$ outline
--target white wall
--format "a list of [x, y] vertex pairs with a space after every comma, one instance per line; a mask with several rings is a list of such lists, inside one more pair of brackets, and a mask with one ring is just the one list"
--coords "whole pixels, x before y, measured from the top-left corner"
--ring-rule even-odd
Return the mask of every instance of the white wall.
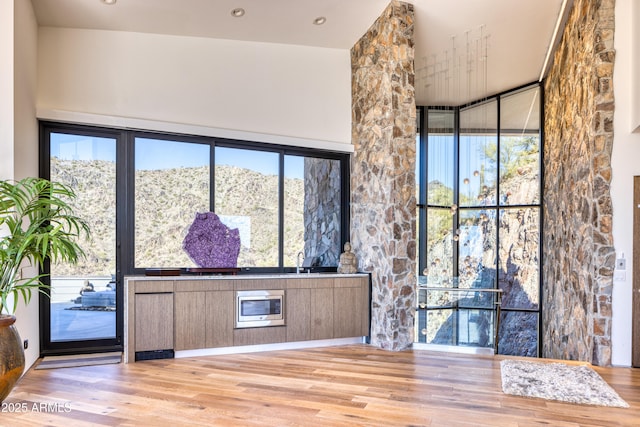
[[13, 102], [14, 80], [13, 81], [14, 59], [13, 55], [14, 47], [14, 6], [13, 1], [0, 1], [0, 118], [0, 179], [8, 179], [13, 178], [13, 118], [14, 114], [13, 109]]
[[633, 25], [638, 26], [640, 22], [634, 22], [634, 14], [632, 10], [638, 7], [632, 5], [636, 0], [616, 0], [615, 25], [615, 39], [616, 59], [614, 69], [614, 92], [615, 96], [614, 139], [612, 159], [612, 175], [611, 192], [613, 204], [613, 237], [617, 256], [621, 257], [623, 253], [626, 259], [626, 281], [614, 281], [613, 296], [612, 365], [630, 366], [632, 337], [631, 333], [632, 317], [632, 256], [633, 242], [632, 238], [633, 216], [633, 177], [640, 174], [640, 134], [632, 132], [634, 96], [632, 90], [634, 82], [638, 78], [632, 67], [633, 35]]
[[[38, 176], [38, 126], [35, 113], [37, 39], [37, 25], [31, 2], [20, 0], [0, 1], [0, 86], [0, 160], [0, 179], [21, 179], [25, 176]], [[16, 314], [17, 320], [15, 324], [22, 339], [29, 340], [29, 347], [25, 352], [26, 368], [30, 367], [39, 357], [39, 311], [38, 296], [36, 292], [31, 302], [27, 307], [20, 301]], [[33, 269], [25, 273], [33, 275], [38, 273]]]
[[283, 143], [351, 151], [351, 71], [349, 50], [344, 50], [213, 39], [121, 32], [43, 27], [39, 32], [38, 83], [38, 116], [46, 118], [136, 126], [169, 128], [177, 131], [195, 129], [198, 133], [228, 136], [227, 131], [263, 142], [278, 142], [278, 135]]
[[[640, 2], [636, 1], [631, 1], [632, 4], [630, 13], [627, 5], [626, 9], [629, 14], [625, 19], [631, 19], [632, 25], [630, 30], [631, 44], [628, 48], [631, 54], [630, 58], [633, 75], [637, 76], [640, 71]], [[636, 78], [632, 80], [631, 88], [632, 98], [632, 113], [630, 125], [633, 132], [640, 132], [640, 80]], [[618, 20], [617, 15], [615, 20]]]
[[[38, 28], [31, 2], [19, 0], [15, 0], [14, 79], [14, 178], [19, 179], [29, 176], [38, 176], [38, 125], [35, 113], [35, 103], [37, 84], [37, 38]], [[37, 359], [40, 351], [39, 334], [39, 293], [34, 292], [30, 304], [26, 307], [21, 301], [16, 312], [16, 325], [22, 340], [29, 340], [29, 346], [25, 353], [26, 368], [30, 367]], [[36, 275], [38, 270], [33, 268], [24, 274]]]
[[37, 68], [37, 43], [38, 27], [33, 9], [30, 2], [15, 0], [15, 20], [14, 81], [14, 171], [16, 179], [31, 176], [38, 176], [39, 170], [39, 164], [38, 157], [33, 153], [38, 153], [39, 144], [38, 123], [36, 116]]

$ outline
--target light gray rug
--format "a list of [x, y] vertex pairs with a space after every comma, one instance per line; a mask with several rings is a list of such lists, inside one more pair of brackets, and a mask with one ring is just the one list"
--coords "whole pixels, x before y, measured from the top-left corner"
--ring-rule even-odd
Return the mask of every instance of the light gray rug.
[[594, 370], [585, 365], [572, 366], [561, 363], [546, 363], [515, 360], [502, 360], [501, 365], [502, 388], [504, 393], [514, 395], [547, 399], [580, 404], [628, 408], [629, 406]]

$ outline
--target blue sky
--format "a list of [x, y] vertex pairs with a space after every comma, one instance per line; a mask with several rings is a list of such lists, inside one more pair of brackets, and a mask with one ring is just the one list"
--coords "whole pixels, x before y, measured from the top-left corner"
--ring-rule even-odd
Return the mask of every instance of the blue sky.
[[[135, 155], [135, 166], [137, 170], [162, 169], [196, 167], [209, 165], [210, 146], [206, 144], [189, 143], [145, 138], [136, 138]], [[98, 160], [115, 161], [115, 151], [116, 143], [115, 139], [53, 133], [51, 137], [51, 156], [65, 159], [86, 160]], [[266, 175], [277, 175], [279, 166], [277, 153], [221, 147], [216, 147], [216, 163], [220, 165], [230, 165], [253, 170]], [[285, 156], [285, 176], [292, 178], [302, 178], [304, 169], [303, 157], [295, 156]]]
[[111, 138], [88, 137], [88, 136], [53, 133], [51, 135], [50, 153], [51, 157], [56, 157], [69, 160], [98, 160], [115, 161], [115, 154], [116, 140]]

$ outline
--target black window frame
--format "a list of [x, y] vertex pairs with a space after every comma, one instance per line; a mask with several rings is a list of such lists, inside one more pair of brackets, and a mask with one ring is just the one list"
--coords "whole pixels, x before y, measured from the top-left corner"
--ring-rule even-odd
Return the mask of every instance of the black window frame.
[[[284, 266], [284, 158], [288, 155], [336, 160], [340, 162], [341, 186], [341, 211], [340, 250], [350, 238], [350, 171], [351, 153], [340, 151], [226, 138], [138, 129], [119, 128], [42, 120], [39, 124], [40, 157], [39, 168], [40, 177], [49, 179], [50, 175], [50, 133], [66, 133], [112, 138], [117, 140], [116, 159], [116, 278], [118, 289], [124, 289], [124, 276], [145, 275], [145, 267], [135, 267], [135, 138], [147, 138], [189, 143], [206, 144], [210, 146], [210, 180], [209, 203], [212, 212], [215, 205], [215, 146], [271, 152], [279, 154], [279, 172], [278, 195], [279, 210], [278, 225], [278, 265], [267, 267], [242, 267], [238, 274], [259, 274], [292, 273], [296, 271], [295, 266]], [[50, 342], [50, 307], [46, 291], [40, 295], [40, 321], [41, 355], [47, 355], [122, 350], [124, 325], [124, 292], [117, 292], [116, 335], [114, 339]], [[337, 266], [325, 267], [313, 267], [313, 272], [336, 272]], [[48, 274], [50, 269], [47, 263], [41, 273]]]
[[[544, 164], [544, 85], [540, 82], [532, 82], [486, 98], [459, 106], [417, 106], [418, 144], [420, 148], [419, 169], [417, 178], [420, 188], [420, 193], [417, 203], [417, 221], [419, 225], [418, 244], [418, 275], [427, 268], [427, 209], [432, 208], [448, 208], [447, 206], [429, 205], [427, 196], [428, 140], [427, 114], [429, 110], [448, 111], [454, 111], [453, 156], [454, 161], [453, 170], [453, 203], [458, 206], [453, 218], [453, 231], [459, 228], [460, 212], [468, 210], [477, 210], [479, 206], [460, 206], [460, 141], [461, 137], [460, 126], [460, 111], [494, 101], [497, 101], [496, 143], [498, 148], [496, 161], [498, 170], [496, 180], [496, 194], [500, 195], [500, 147], [502, 130], [501, 125], [501, 99], [537, 87], [540, 95], [539, 108], [540, 121], [538, 134], [540, 143], [539, 151], [539, 199], [537, 204], [517, 205], [509, 205], [501, 204], [498, 197], [495, 205], [486, 207], [496, 212], [496, 248], [499, 248], [500, 232], [497, 219], [501, 211], [507, 211], [520, 208], [539, 208], [539, 232], [542, 233], [544, 222], [543, 214]], [[537, 358], [543, 353], [542, 331], [543, 303], [544, 299], [542, 270], [543, 262], [543, 243], [540, 237], [538, 247], [539, 272], [538, 283], [538, 308], [517, 308], [501, 307], [501, 318], [510, 313], [534, 313], [538, 314], [537, 325]], [[453, 248], [453, 277], [458, 276], [459, 270], [459, 243], [454, 241]], [[495, 290], [500, 288], [499, 265], [499, 253], [496, 253], [496, 264], [494, 286]], [[420, 317], [416, 314], [416, 321]]]

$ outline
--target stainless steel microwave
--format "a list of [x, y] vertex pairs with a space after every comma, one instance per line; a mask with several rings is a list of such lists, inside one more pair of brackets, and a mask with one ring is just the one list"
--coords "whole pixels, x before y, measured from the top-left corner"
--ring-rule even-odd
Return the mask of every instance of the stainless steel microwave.
[[284, 290], [253, 290], [249, 291], [236, 291], [236, 305], [235, 310], [236, 314], [235, 328], [241, 328], [262, 327], [284, 325], [285, 323], [284, 311], [285, 307], [284, 300]]

